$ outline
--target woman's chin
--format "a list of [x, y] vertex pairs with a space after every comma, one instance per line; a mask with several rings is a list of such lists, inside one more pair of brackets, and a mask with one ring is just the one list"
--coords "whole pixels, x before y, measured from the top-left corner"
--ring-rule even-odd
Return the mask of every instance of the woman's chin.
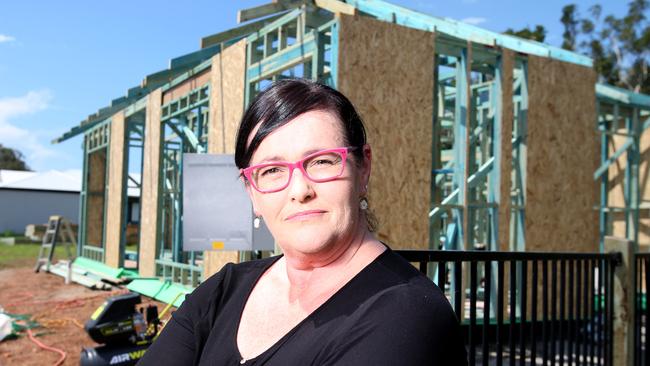
[[327, 252], [333, 248], [335, 242], [331, 236], [321, 236], [312, 234], [308, 235], [301, 235], [297, 234], [291, 238], [291, 240], [282, 245], [285, 254], [296, 256], [305, 256], [321, 254]]

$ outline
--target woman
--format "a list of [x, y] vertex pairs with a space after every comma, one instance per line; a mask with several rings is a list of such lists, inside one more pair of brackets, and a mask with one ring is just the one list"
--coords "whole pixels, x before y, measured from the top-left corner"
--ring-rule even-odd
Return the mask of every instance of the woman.
[[276, 83], [258, 95], [243, 117], [238, 133], [235, 159], [257, 216], [264, 220], [284, 254], [277, 257], [227, 266], [203, 283], [188, 297], [142, 360], [141, 364], [188, 365], [461, 365], [466, 364], [465, 352], [456, 318], [446, 298], [434, 284], [374, 237], [366, 198], [372, 158], [361, 119], [347, 98], [329, 87], [303, 80], [285, 80]]

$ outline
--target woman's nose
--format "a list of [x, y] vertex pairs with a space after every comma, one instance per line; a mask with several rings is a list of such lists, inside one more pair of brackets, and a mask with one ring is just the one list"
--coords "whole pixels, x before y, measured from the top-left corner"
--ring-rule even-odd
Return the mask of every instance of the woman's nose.
[[308, 179], [300, 169], [294, 169], [288, 187], [290, 198], [293, 201], [303, 202], [308, 200], [314, 197], [313, 185], [314, 183]]

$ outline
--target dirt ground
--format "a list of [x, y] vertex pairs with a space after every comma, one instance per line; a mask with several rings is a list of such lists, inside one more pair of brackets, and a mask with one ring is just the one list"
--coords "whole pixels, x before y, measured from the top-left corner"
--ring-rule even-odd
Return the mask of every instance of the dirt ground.
[[[9, 314], [28, 314], [43, 326], [32, 330], [37, 339], [46, 345], [62, 349], [67, 355], [63, 365], [79, 365], [80, 354], [82, 347], [92, 347], [96, 345], [82, 328], [84, 324], [95, 310], [107, 297], [121, 293], [127, 290], [99, 291], [89, 289], [77, 284], [66, 285], [62, 277], [46, 273], [34, 273], [30, 263], [22, 267], [0, 269], [0, 306]], [[30, 340], [25, 332], [17, 339], [0, 341], [0, 366], [11, 365], [54, 365], [61, 355], [43, 350]], [[165, 305], [143, 297], [143, 303], [156, 303], [161, 312]]]

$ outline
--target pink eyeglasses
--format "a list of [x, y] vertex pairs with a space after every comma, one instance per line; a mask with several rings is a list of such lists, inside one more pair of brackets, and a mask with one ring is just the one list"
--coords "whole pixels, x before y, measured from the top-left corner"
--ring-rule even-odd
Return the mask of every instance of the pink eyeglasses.
[[330, 149], [322, 150], [309, 155], [293, 163], [287, 162], [269, 162], [256, 165], [240, 170], [247, 180], [258, 191], [262, 193], [271, 193], [280, 191], [284, 189], [289, 185], [294, 169], [299, 169], [305, 177], [311, 181], [319, 183], [333, 180], [339, 177], [343, 174], [348, 152], [355, 150], [357, 147], [342, 147]]

